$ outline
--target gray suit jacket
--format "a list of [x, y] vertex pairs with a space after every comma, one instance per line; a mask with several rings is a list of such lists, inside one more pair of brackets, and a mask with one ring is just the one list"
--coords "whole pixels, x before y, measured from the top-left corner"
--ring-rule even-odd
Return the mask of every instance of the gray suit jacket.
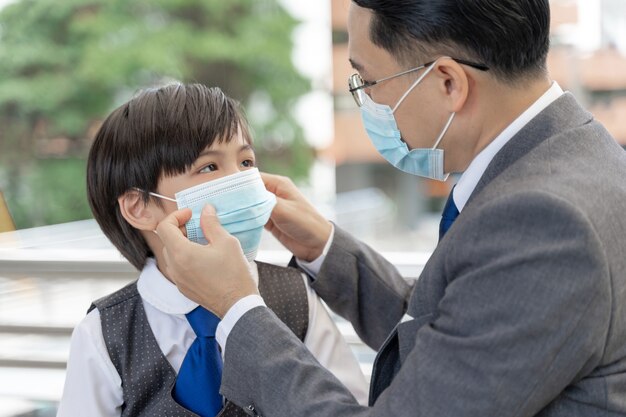
[[245, 314], [233, 329], [226, 345], [222, 393], [240, 406], [251, 406], [261, 416], [369, 416], [584, 417], [626, 415], [626, 154], [592, 116], [581, 108], [570, 94], [565, 94], [531, 121], [494, 158], [459, 217], [434, 252], [412, 289], [391, 265], [372, 250], [337, 228], [333, 244], [313, 287], [334, 310], [351, 321], [363, 341], [379, 351], [372, 377], [371, 408], [359, 407], [344, 387], [317, 363], [292, 333], [266, 308], [256, 308]]

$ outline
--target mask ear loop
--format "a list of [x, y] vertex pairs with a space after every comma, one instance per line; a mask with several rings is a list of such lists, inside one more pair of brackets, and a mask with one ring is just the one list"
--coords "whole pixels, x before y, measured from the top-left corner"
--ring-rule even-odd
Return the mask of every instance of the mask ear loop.
[[[171, 201], [177, 203], [177, 200], [155, 193], [151, 192], [147, 193], [152, 196], [156, 197]], [[158, 232], [155, 230], [152, 231], [157, 235], [158, 235]]]
[[435, 144], [432, 149], [433, 150], [437, 149], [438, 146], [441, 141], [447, 132], [457, 112], [453, 112], [449, 118], [444, 128], [437, 139]]
[[[148, 194], [153, 196], [159, 198], [171, 201], [175, 203], [177, 203], [177, 200], [161, 195], [157, 193], [149, 192]], [[158, 237], [158, 233], [157, 230], [153, 230], [153, 231]]]
[[[177, 200], [169, 197], [163, 196], [163, 195], [152, 192], [148, 192], [148, 194], [153, 196], [156, 197], [167, 200], [177, 203]], [[134, 190], [139, 192], [144, 193], [145, 191], [138, 188], [133, 188]]]
[[167, 197], [156, 193], [150, 192], [148, 194], [156, 197], [177, 203], [177, 200], [172, 198]]
[[[148, 194], [156, 197], [171, 201], [177, 203], [177, 200], [155, 193], [151, 192], [148, 192]], [[136, 191], [140, 192], [144, 192], [144, 191], [138, 188], [134, 188]], [[157, 230], [152, 230], [153, 233], [157, 235], [159, 235], [158, 234]]]
[[434, 62], [433, 62], [429, 68], [416, 80], [413, 84], [401, 97], [398, 102], [394, 107], [391, 112], [394, 113], [401, 104], [406, 98], [413, 90], [414, 88], [418, 86], [421, 82], [434, 68], [438, 60]]

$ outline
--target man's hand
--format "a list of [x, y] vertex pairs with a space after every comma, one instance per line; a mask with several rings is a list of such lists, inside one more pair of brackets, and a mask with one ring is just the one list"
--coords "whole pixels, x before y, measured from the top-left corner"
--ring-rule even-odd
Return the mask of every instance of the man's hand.
[[304, 197], [289, 178], [265, 173], [261, 173], [266, 189], [276, 195], [277, 203], [265, 228], [271, 232], [281, 243], [299, 259], [310, 262], [320, 257], [333, 229], [331, 223], [320, 214]]
[[164, 246], [165, 271], [182, 293], [222, 318], [237, 301], [248, 295], [258, 294], [258, 290], [252, 279], [249, 264], [244, 255], [238, 240], [223, 229], [212, 206], [208, 205], [203, 208], [200, 222], [203, 233], [209, 243], [205, 246], [189, 241], [179, 229], [191, 218], [191, 211], [187, 209], [175, 211], [162, 220], [157, 228], [157, 232]]

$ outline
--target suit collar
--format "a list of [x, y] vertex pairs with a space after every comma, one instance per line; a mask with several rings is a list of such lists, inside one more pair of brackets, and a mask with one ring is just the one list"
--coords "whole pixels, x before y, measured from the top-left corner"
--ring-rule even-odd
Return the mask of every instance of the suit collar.
[[566, 92], [535, 117], [510, 140], [494, 157], [483, 174], [467, 202], [469, 204], [482, 190], [505, 170], [544, 141], [565, 131], [588, 123], [593, 120], [593, 116], [582, 107], [571, 93]]
[[550, 87], [531, 105], [525, 110], [510, 124], [499, 133], [471, 162], [456, 184], [453, 195], [454, 202], [460, 212], [462, 211], [481, 178], [496, 154], [519, 132], [531, 121], [551, 104], [564, 94], [563, 91], [556, 81], [553, 81]]

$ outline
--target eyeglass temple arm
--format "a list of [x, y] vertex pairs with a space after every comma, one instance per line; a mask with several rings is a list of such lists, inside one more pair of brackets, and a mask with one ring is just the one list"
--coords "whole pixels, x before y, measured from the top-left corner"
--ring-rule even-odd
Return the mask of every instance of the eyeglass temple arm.
[[460, 64], [466, 65], [482, 71], [488, 71], [489, 67], [483, 64], [480, 64], [460, 59], [456, 59], [454, 57], [453, 60]]
[[[363, 85], [351, 88], [349, 88], [349, 92], [354, 92], [362, 89], [371, 87], [381, 82], [407, 74], [424, 68], [432, 64], [436, 61], [431, 61], [421, 66], [404, 71], [403, 72], [374, 81], [366, 82]], [[485, 65], [472, 62], [461, 59], [457, 59], [453, 58], [454, 61], [460, 64], [466, 65], [482, 71], [488, 71], [489, 67]]]

